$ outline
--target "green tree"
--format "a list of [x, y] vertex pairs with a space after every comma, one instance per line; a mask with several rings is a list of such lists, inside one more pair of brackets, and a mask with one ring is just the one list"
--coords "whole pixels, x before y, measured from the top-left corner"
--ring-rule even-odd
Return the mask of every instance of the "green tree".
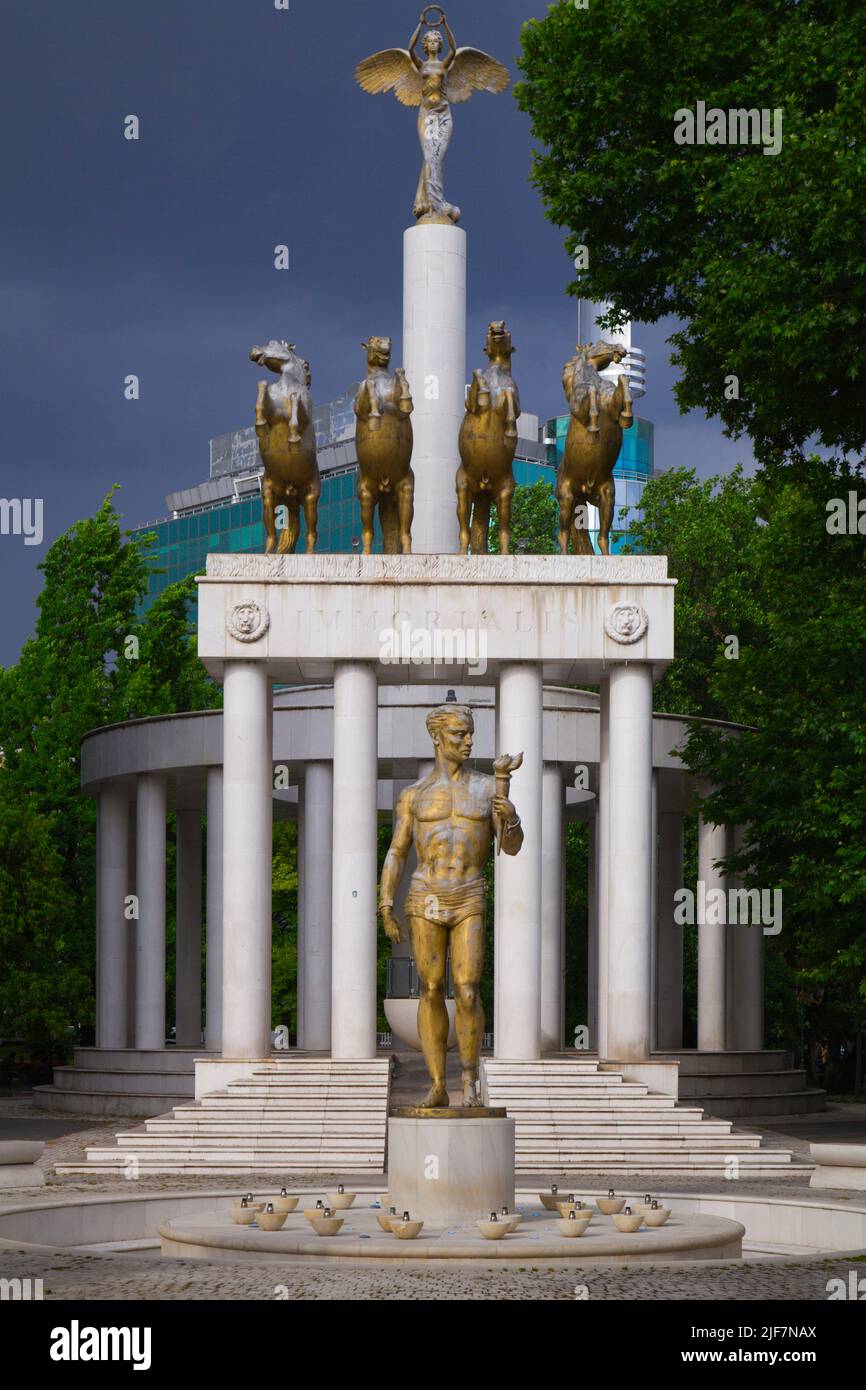
[[[558, 509], [553, 486], [541, 478], [536, 483], [517, 488], [513, 495], [511, 553], [550, 554], [557, 552]], [[499, 553], [499, 539], [495, 512], [489, 529], [489, 549], [491, 553]]]
[[[67, 1019], [83, 1027], [93, 1022], [95, 883], [95, 813], [93, 800], [80, 794], [80, 741], [87, 731], [120, 720], [217, 703], [218, 689], [204, 676], [189, 637], [188, 609], [193, 593], [188, 585], [172, 586], [149, 612], [143, 612], [149, 565], [146, 542], [123, 533], [111, 492], [95, 516], [76, 523], [50, 547], [41, 566], [44, 576], [34, 636], [24, 644], [18, 664], [0, 671], [0, 746], [3, 756], [2, 779], [7, 806], [16, 806], [38, 834], [49, 835], [67, 902], [63, 941]], [[36, 916], [16, 917], [15, 898], [0, 897], [0, 935], [20, 936], [17, 953], [6, 953], [0, 968], [0, 993], [13, 1000], [17, 990], [47, 1001], [41, 1026], [47, 1036], [57, 1036], [59, 1016], [51, 1006], [56, 965], [50, 954], [39, 952]], [[130, 637], [138, 644], [138, 662], [131, 659]], [[15, 959], [29, 962], [24, 981]], [[32, 1007], [27, 1015], [33, 1028], [37, 1019]]]
[[684, 470], [650, 481], [643, 497], [643, 520], [632, 527], [631, 540], [653, 553], [666, 553], [676, 579], [676, 661], [657, 690], [657, 706], [747, 725], [736, 738], [721, 726], [693, 725], [684, 756], [691, 771], [715, 789], [701, 803], [711, 820], [750, 827], [745, 851], [728, 866], [744, 874], [748, 886], [782, 890], [783, 928], [779, 938], [768, 938], [768, 1021], [779, 1043], [794, 1045], [798, 1033], [853, 1038], [866, 1026], [866, 793], [861, 772], [866, 741], [866, 583], [862, 536], [828, 530], [828, 502], [862, 485], [862, 476], [839, 465], [829, 488], [827, 462], [807, 459], [798, 473], [745, 479], [739, 474], [702, 484]]
[[[682, 0], [624, 0], [577, 9], [571, 0], [557, 0], [542, 19], [524, 25], [521, 63], [524, 79], [515, 92], [539, 145], [532, 171], [549, 219], [567, 232], [568, 253], [588, 247], [588, 268], [569, 292], [612, 302], [615, 318], [652, 322], [671, 314], [680, 322], [670, 341], [681, 374], [675, 391], [681, 409], [704, 408], [734, 436], [747, 432], [760, 460], [777, 459], [816, 438], [831, 449], [860, 450], [866, 442], [866, 343], [861, 328], [866, 311], [866, 211], [862, 197], [866, 152], [860, 133], [866, 89], [866, 28], [861, 7], [849, 0], [734, 0], [728, 5], [683, 5]], [[775, 156], [754, 144], [686, 144], [673, 139], [678, 113], [702, 101], [708, 109], [782, 111], [782, 146]]]
[[75, 935], [69, 932], [70, 921], [74, 921], [74, 903], [64, 877], [64, 864], [56, 842], [57, 832], [56, 816], [46, 816], [37, 809], [34, 796], [18, 796], [4, 771], [0, 768], [0, 958], [4, 964], [0, 976], [0, 1033], [30, 1040], [61, 1038], [76, 1019], [69, 1006], [87, 997], [91, 981], [75, 950]]
[[135, 624], [117, 659], [117, 685], [116, 703], [123, 708], [125, 718], [150, 717], [184, 711], [212, 708], [222, 704], [222, 688], [212, 681], [197, 656], [197, 636], [190, 620], [190, 611], [197, 599], [195, 576], [190, 576], [162, 591], [142, 619]]

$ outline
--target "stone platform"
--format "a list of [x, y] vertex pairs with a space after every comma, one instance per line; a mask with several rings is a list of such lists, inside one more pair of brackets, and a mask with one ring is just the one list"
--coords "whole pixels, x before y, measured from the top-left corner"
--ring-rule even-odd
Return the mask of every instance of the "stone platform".
[[[174, 1217], [158, 1223], [163, 1256], [214, 1261], [253, 1258], [270, 1262], [300, 1257], [394, 1260], [458, 1260], [501, 1261], [573, 1260], [631, 1264], [646, 1261], [740, 1259], [745, 1228], [737, 1221], [713, 1215], [673, 1214], [664, 1227], [621, 1234], [609, 1218], [596, 1211], [585, 1234], [572, 1239], [558, 1234], [558, 1221], [542, 1208], [524, 1207], [521, 1227], [497, 1241], [485, 1239], [472, 1221], [450, 1226], [427, 1224], [415, 1240], [402, 1240], [380, 1230], [370, 1199], [360, 1196], [346, 1213], [344, 1225], [334, 1237], [317, 1237], [300, 1209], [289, 1215], [282, 1231], [268, 1232], [234, 1224], [229, 1213], [209, 1211]], [[309, 1206], [314, 1206], [316, 1194], [310, 1194]]]

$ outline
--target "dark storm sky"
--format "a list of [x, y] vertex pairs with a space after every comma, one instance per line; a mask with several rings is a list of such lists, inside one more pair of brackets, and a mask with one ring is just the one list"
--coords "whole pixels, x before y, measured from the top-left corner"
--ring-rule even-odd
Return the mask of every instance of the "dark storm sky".
[[[207, 477], [209, 437], [251, 423], [258, 370], [246, 360], [250, 345], [275, 335], [295, 342], [312, 363], [314, 398], [326, 402], [359, 376], [362, 337], [391, 333], [400, 360], [402, 230], [409, 222], [420, 160], [413, 110], [362, 92], [352, 77], [357, 60], [383, 47], [405, 46], [418, 17], [419, 0], [292, 0], [288, 13], [258, 0], [0, 0], [2, 172], [0, 219], [0, 400], [0, 497], [43, 497], [46, 529], [42, 546], [25, 546], [20, 536], [0, 536], [0, 664], [11, 664], [34, 625], [39, 562], [52, 540], [78, 518], [93, 513], [113, 482], [122, 484], [118, 505], [129, 525], [162, 517], [165, 493]], [[461, 207], [470, 240], [468, 366], [477, 365], [488, 319], [506, 317], [520, 351], [515, 362], [524, 408], [545, 416], [561, 410], [561, 368], [576, 342], [576, 304], [563, 293], [572, 273], [560, 232], [547, 223], [528, 176], [532, 143], [527, 122], [509, 94], [496, 98], [481, 93], [455, 109], [455, 131], [446, 167], [446, 194]], [[681, 419], [673, 402], [663, 324], [634, 335], [648, 355], [648, 393], [639, 411], [656, 422], [656, 465], [696, 464], [703, 473], [724, 471], [749, 452], [696, 415]], [[541, 0], [450, 0], [447, 11], [459, 43], [485, 48], [515, 71], [521, 22], [545, 10]], [[291, 270], [273, 269], [275, 244], [290, 246]], [[125, 374], [140, 376], [141, 400], [124, 400]], [[124, 116], [140, 117], [140, 141], [123, 139]]]

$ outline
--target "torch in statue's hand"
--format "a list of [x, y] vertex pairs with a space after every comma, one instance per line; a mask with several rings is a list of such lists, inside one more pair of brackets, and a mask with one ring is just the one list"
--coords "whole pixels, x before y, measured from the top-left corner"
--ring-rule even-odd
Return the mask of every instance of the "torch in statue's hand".
[[495, 780], [495, 788], [492, 806], [495, 832], [497, 843], [497, 854], [501, 852], [503, 832], [516, 821], [516, 810], [509, 797], [511, 774], [522, 766], [523, 752], [516, 755], [502, 754], [493, 761]]

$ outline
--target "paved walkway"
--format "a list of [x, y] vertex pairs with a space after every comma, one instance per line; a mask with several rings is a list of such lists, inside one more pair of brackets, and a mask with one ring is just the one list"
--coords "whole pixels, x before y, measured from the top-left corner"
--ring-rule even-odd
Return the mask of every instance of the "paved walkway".
[[[0, 1277], [43, 1278], [46, 1299], [67, 1300], [419, 1300], [776, 1301], [826, 1301], [830, 1279], [866, 1278], [866, 1260], [786, 1260], [736, 1264], [709, 1262], [642, 1266], [551, 1266], [418, 1268], [392, 1261], [386, 1267], [327, 1259], [268, 1264], [162, 1260], [156, 1251], [124, 1255], [21, 1252], [0, 1249]], [[45, 1187], [0, 1193], [0, 1203], [55, 1200], [61, 1196], [131, 1191], [193, 1191], [282, 1185], [276, 1174], [255, 1178], [148, 1177], [139, 1187], [119, 1176], [59, 1177], [50, 1172], [56, 1163], [80, 1159], [86, 1147], [131, 1122], [66, 1115], [58, 1118], [58, 1137], [49, 1140], [41, 1164], [48, 1180]], [[796, 1195], [860, 1202], [863, 1196], [849, 1192], [814, 1193], [801, 1176], [738, 1180], [738, 1192], [781, 1197]], [[652, 1188], [673, 1192], [730, 1192], [734, 1185], [712, 1177], [672, 1177], [619, 1179], [621, 1187]], [[0, 1097], [0, 1126], [5, 1119], [42, 1121], [28, 1097]], [[760, 1126], [769, 1144], [809, 1154], [804, 1136]], [[351, 1181], [351, 1175], [288, 1175], [285, 1182], [295, 1190], [318, 1189], [338, 1178]], [[582, 1174], [577, 1185], [590, 1189], [607, 1187], [607, 1174]], [[845, 1115], [828, 1123], [862, 1123], [864, 1107], [844, 1107]], [[540, 1191], [562, 1177], [554, 1173], [533, 1180]], [[26, 1137], [26, 1127], [16, 1125], [16, 1136]], [[370, 1187], [370, 1174], [357, 1181]]]
[[260, 1265], [161, 1260], [136, 1256], [54, 1254], [47, 1265], [44, 1256], [0, 1251], [3, 1277], [44, 1278], [44, 1298], [58, 1300], [309, 1300], [418, 1301], [424, 1300], [695, 1301], [826, 1301], [828, 1280], [835, 1277], [847, 1282], [850, 1270], [866, 1276], [866, 1265], [836, 1260], [817, 1263], [655, 1265], [651, 1267], [537, 1267], [481, 1269], [465, 1266], [441, 1268], [339, 1263], [333, 1261]]

